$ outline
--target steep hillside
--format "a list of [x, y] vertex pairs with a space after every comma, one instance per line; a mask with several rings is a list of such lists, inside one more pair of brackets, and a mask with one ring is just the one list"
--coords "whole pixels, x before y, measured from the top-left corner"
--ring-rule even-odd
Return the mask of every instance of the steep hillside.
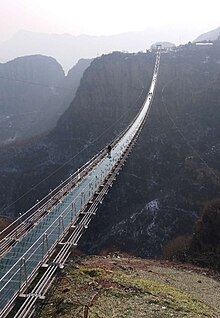
[[50, 57], [36, 55], [19, 58], [1, 65], [0, 66], [0, 133], [1, 137], [0, 144], [5, 144], [24, 139], [47, 132], [55, 126], [56, 122], [61, 115], [68, 107], [74, 97], [84, 70], [89, 66], [90, 60], [81, 60], [69, 73], [66, 77], [61, 67], [56, 60]]
[[19, 58], [4, 64], [0, 64], [0, 96], [1, 142], [9, 142], [13, 140], [22, 139], [28, 136], [32, 136], [45, 130], [47, 125], [50, 128], [55, 119], [58, 107], [62, 100], [65, 93], [61, 87], [65, 77], [62, 68], [53, 58], [41, 56], [29, 56], [27, 57]]
[[130, 257], [126, 257], [116, 252], [111, 255], [104, 256], [83, 257], [71, 260], [65, 270], [59, 277], [43, 303], [39, 304], [35, 317], [45, 318], [88, 317], [101, 317], [105, 318], [114, 317], [127, 317], [131, 318], [142, 317], [152, 317], [162, 318], [166, 317], [211, 318], [219, 317], [220, 311], [220, 303], [218, 295], [218, 291], [220, 287], [220, 282], [215, 280], [209, 276], [210, 272], [195, 267], [189, 266], [182, 267], [178, 264], [172, 264], [167, 262], [138, 259]]
[[[174, 52], [162, 55], [158, 86], [150, 115], [136, 146], [119, 177], [81, 241], [81, 248], [90, 253], [99, 252], [104, 247], [115, 246], [122, 250], [141, 256], [160, 256], [164, 245], [170, 240], [179, 235], [191, 233], [195, 222], [198, 218], [205, 203], [219, 195], [219, 172], [220, 168], [219, 123], [220, 110], [219, 106], [220, 94], [219, 88], [220, 70], [220, 44], [218, 40], [213, 47], [199, 48], [189, 44], [181, 47]], [[73, 171], [113, 138], [129, 121], [139, 108], [143, 100], [143, 93], [149, 86], [155, 58], [154, 53], [125, 54], [117, 52], [95, 59], [84, 73], [75, 97], [70, 106], [60, 119], [52, 133], [45, 139], [33, 145], [27, 145], [23, 148], [15, 147], [4, 148], [0, 156], [0, 183], [2, 187], [0, 202], [5, 214], [15, 215], [29, 206]], [[13, 202], [27, 191], [28, 195], [17, 202]]]
[[92, 61], [92, 59], [80, 59], [69, 71], [66, 77], [63, 85], [65, 86], [66, 94], [66, 95], [60, 110], [60, 114], [61, 116], [64, 112], [69, 106], [73, 100], [75, 96], [77, 90], [80, 84], [80, 81], [83, 75], [84, 71], [88, 68]]
[[81, 242], [86, 251], [93, 253], [107, 246], [115, 246], [140, 256], [161, 256], [162, 248], [170, 240], [180, 235], [191, 233], [195, 222], [207, 201], [219, 196], [220, 174], [219, 120], [220, 112], [220, 92], [219, 88], [220, 70], [219, 58], [220, 50], [219, 42], [212, 48], [199, 48], [189, 45], [181, 48], [176, 52], [162, 55], [161, 66], [156, 94], [150, 115], [136, 146], [119, 178]]
[[117, 52], [95, 59], [89, 68], [85, 72], [79, 89], [74, 100], [68, 109], [60, 119], [51, 135], [51, 139], [70, 148], [70, 142], [74, 141], [74, 148], [79, 142], [83, 147], [87, 146], [91, 143], [98, 137], [100, 141], [93, 145], [98, 149], [108, 141], [118, 134], [116, 133], [122, 130], [133, 117], [139, 108], [144, 98], [151, 79], [155, 57], [153, 53], [145, 54], [125, 54]]
[[[139, 108], [150, 83], [155, 58], [155, 54], [132, 54], [114, 53], [94, 60], [84, 74], [74, 100], [58, 122], [52, 133], [40, 141], [22, 146], [11, 145], [3, 149], [0, 155], [1, 170], [0, 175], [0, 181], [2, 185], [2, 190], [0, 196], [0, 205], [3, 209], [2, 214], [17, 215], [20, 211], [24, 211], [56, 185], [95, 153], [103, 147], [125, 127]], [[28, 195], [17, 201], [18, 198], [28, 191]], [[52, 173], [51, 178], [46, 177]], [[40, 181], [40, 185], [36, 186]]]

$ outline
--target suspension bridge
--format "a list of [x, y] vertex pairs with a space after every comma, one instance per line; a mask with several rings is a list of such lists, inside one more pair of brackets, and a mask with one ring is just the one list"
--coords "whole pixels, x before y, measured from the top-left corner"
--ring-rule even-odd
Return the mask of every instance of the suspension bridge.
[[104, 197], [108, 192], [130, 153], [141, 131], [150, 110], [155, 90], [160, 62], [160, 50], [157, 51], [155, 64], [151, 84], [145, 100], [139, 112], [128, 126], [111, 144], [111, 150], [103, 149], [83, 166], [40, 201], [25, 213], [18, 218], [0, 233], [0, 318], [8, 317], [19, 299], [20, 304], [14, 312], [13, 317], [18, 318], [32, 317], [36, 302], [44, 298], [47, 291], [51, 285], [58, 270], [63, 267], [71, 252], [72, 248], [76, 245], [91, 221]]

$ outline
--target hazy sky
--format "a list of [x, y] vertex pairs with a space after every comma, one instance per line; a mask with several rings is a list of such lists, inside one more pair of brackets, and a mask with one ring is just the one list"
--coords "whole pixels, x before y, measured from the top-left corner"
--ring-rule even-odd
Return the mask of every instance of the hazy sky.
[[98, 35], [106, 35], [131, 31], [136, 31], [145, 29], [149, 27], [170, 27], [172, 31], [175, 29], [184, 40], [188, 36], [195, 36], [220, 26], [220, 0], [211, 0], [207, 1], [201, 0], [154, 0], [150, 1], [146, 0], [64, 0], [0, 0], [0, 41], [6, 40], [16, 32], [21, 29], [50, 33], [69, 33], [75, 35], [83, 33]]

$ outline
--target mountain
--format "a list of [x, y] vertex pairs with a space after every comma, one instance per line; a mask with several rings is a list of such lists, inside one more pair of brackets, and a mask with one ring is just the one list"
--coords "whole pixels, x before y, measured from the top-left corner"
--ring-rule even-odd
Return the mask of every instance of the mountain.
[[74, 66], [66, 77], [61, 66], [54, 58], [40, 55], [35, 55], [16, 58], [16, 59], [0, 65], [0, 118], [1, 124], [0, 129], [1, 139], [0, 144], [7, 143], [18, 140], [22, 140], [48, 131], [53, 127], [60, 116], [68, 107], [74, 96], [84, 71], [89, 66], [90, 60], [82, 60]]
[[217, 28], [206, 33], [202, 34], [196, 38], [193, 42], [208, 41], [213, 41], [218, 39], [220, 35], [220, 27]]
[[135, 148], [117, 181], [101, 207], [97, 217], [93, 219], [90, 227], [81, 240], [80, 247], [90, 253], [97, 253], [104, 248], [111, 246], [136, 255], [144, 257], [161, 256], [163, 248], [168, 242], [178, 236], [192, 233], [195, 222], [199, 217], [202, 211], [202, 207], [210, 200], [219, 196], [220, 174], [220, 148], [219, 144], [220, 132], [219, 124], [220, 116], [220, 96], [219, 81], [220, 67], [219, 63], [220, 41], [217, 41], [212, 48], [199, 48], [188, 45], [178, 48], [176, 52], [172, 52], [162, 55], [156, 94], [149, 117]]
[[[0, 158], [0, 182], [1, 186], [0, 203], [2, 213], [14, 217], [21, 211], [25, 210], [44, 195], [61, 181], [103, 147], [125, 127], [140, 107], [144, 97], [143, 93], [149, 86], [155, 58], [153, 53], [128, 54], [117, 52], [95, 59], [84, 73], [74, 99], [69, 107], [59, 120], [53, 131], [47, 136], [39, 141], [30, 142], [24, 145], [13, 144], [1, 149]], [[13, 201], [28, 191], [28, 195], [21, 200]], [[34, 186], [40, 182], [40, 186]], [[55, 169], [57, 173], [52, 173]], [[52, 177], [47, 178], [48, 174]], [[41, 182], [42, 178], [46, 180]]]
[[[220, 41], [216, 41], [212, 47], [197, 47], [190, 44], [176, 48], [176, 50], [162, 55], [158, 82], [152, 108], [146, 123], [135, 147], [112, 189], [82, 238], [80, 247], [90, 253], [100, 252], [104, 248], [114, 247], [142, 257], [160, 257], [164, 246], [171, 240], [178, 236], [192, 233], [195, 222], [200, 216], [202, 208], [208, 201], [219, 196], [220, 172], [220, 128], [219, 124], [220, 116], [219, 102], [220, 98], [219, 80], [220, 68], [219, 60], [220, 50]], [[24, 145], [12, 145], [2, 149], [0, 155], [0, 203], [2, 214], [13, 217], [25, 210], [34, 203], [103, 147], [125, 127], [140, 107], [150, 84], [155, 58], [152, 52], [134, 54], [115, 52], [95, 59], [85, 71], [73, 101], [58, 121], [56, 126], [50, 134], [38, 141]]]
[[[154, 59], [154, 54], [150, 53], [146, 54], [141, 53], [137, 54], [133, 54], [117, 52], [112, 53], [95, 59], [84, 73], [79, 88], [73, 101], [70, 106], [57, 123], [57, 126], [51, 135], [53, 139], [62, 144], [72, 142], [76, 145], [80, 138], [80, 142], [83, 146], [91, 144], [95, 138], [99, 137], [100, 141], [99, 147], [105, 143], [109, 138], [113, 138], [128, 122], [134, 115], [140, 105], [140, 100], [143, 100], [144, 96], [142, 96], [143, 88], [146, 90], [150, 80]], [[113, 131], [107, 128], [113, 125]], [[121, 121], [118, 119], [123, 116]]]
[[80, 81], [83, 75], [84, 71], [88, 68], [92, 61], [92, 59], [80, 59], [69, 71], [65, 79], [65, 81], [64, 85], [67, 91], [67, 93], [61, 109], [61, 114], [67, 109], [73, 100], [75, 96], [77, 90], [80, 84]]
[[42, 133], [46, 127], [50, 128], [55, 119], [54, 117], [63, 98], [64, 91], [62, 87], [62, 83], [65, 77], [62, 67], [58, 64], [56, 60], [50, 57], [36, 55], [17, 58], [14, 60], [0, 65], [0, 102], [1, 130], [1, 142], [8, 142], [13, 140], [22, 139], [27, 135], [31, 136]]
[[114, 51], [127, 51], [131, 52], [144, 51], [149, 48], [154, 41], [164, 41], [168, 40], [173, 41], [170, 30], [164, 28], [162, 29], [148, 29], [144, 31], [126, 33], [109, 36], [95, 36], [83, 35], [75, 36], [67, 34], [48, 34], [26, 31], [20, 31], [17, 33], [10, 39], [0, 44], [0, 61], [4, 62], [19, 56], [38, 54], [46, 55], [54, 57], [62, 66], [66, 73], [80, 58], [93, 58], [99, 55], [108, 53]]

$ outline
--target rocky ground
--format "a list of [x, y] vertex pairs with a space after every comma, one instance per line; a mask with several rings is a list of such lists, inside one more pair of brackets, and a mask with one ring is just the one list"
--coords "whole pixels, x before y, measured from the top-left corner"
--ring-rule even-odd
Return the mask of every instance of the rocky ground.
[[60, 317], [64, 318], [69, 317], [95, 317], [99, 318], [112, 317], [157, 317], [155, 318], [164, 317], [210, 317], [215, 318], [220, 317], [220, 283], [219, 276], [210, 270], [198, 268], [191, 265], [183, 265], [166, 261], [151, 260], [141, 259], [115, 253], [111, 253], [104, 256], [81, 256], [70, 259], [68, 264], [65, 269], [57, 279], [55, 284], [49, 292], [43, 305], [41, 304], [35, 316], [39, 318]]

